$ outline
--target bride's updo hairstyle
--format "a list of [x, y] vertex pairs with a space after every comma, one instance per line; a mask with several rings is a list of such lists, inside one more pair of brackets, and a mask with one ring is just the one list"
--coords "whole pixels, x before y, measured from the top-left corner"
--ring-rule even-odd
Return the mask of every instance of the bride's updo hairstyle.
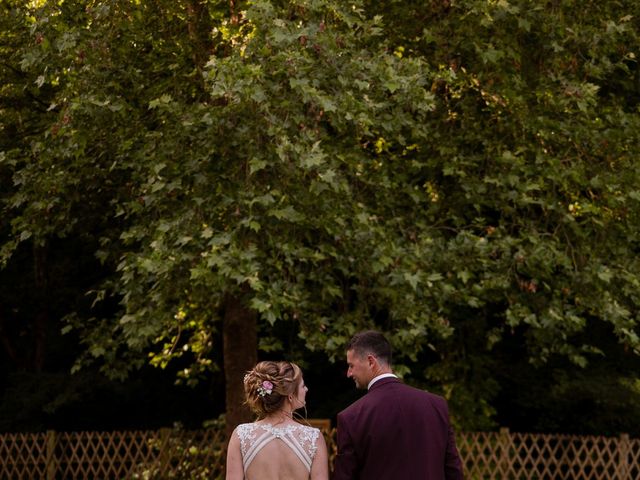
[[300, 368], [294, 363], [283, 361], [261, 361], [244, 376], [244, 386], [246, 403], [259, 418], [263, 418], [277, 411], [283, 407], [285, 399], [291, 396], [295, 396], [301, 381], [302, 376]]

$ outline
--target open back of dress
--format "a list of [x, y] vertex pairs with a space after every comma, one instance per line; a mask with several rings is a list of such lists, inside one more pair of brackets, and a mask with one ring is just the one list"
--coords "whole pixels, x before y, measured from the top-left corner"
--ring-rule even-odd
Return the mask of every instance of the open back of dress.
[[297, 480], [308, 479], [317, 448], [317, 442], [320, 432], [317, 428], [296, 424], [290, 424], [278, 427], [268, 424], [250, 423], [240, 425], [236, 429], [240, 442], [244, 473], [247, 480], [265, 480], [278, 479]]

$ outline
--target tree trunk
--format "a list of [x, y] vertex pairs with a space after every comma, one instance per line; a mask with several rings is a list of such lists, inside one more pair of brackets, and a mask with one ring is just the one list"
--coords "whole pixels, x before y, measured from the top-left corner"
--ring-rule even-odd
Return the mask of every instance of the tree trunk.
[[209, 15], [206, 3], [201, 0], [192, 0], [186, 3], [187, 14], [187, 26], [190, 40], [193, 47], [193, 60], [196, 67], [201, 73], [204, 69], [206, 64], [213, 52], [213, 43], [211, 33], [213, 26], [211, 19]]
[[229, 0], [229, 6], [231, 22], [233, 25], [237, 25], [239, 22], [239, 17], [236, 8], [236, 0]]
[[48, 250], [47, 243], [32, 246], [33, 281], [30, 290], [32, 304], [25, 313], [18, 314], [12, 312], [12, 307], [0, 308], [0, 348], [4, 350], [9, 359], [18, 371], [40, 372], [44, 369], [47, 343], [47, 334], [50, 320], [49, 293]]
[[227, 439], [238, 424], [251, 421], [251, 413], [244, 403], [243, 377], [247, 371], [253, 368], [257, 361], [257, 320], [255, 312], [245, 307], [238, 297], [230, 295], [226, 298], [223, 323], [223, 354], [224, 358], [226, 414], [226, 427]]
[[13, 363], [20, 370], [25, 368], [25, 366], [22, 362], [22, 358], [18, 355], [17, 350], [14, 346], [9, 329], [5, 320], [5, 316], [0, 308], [0, 342], [4, 348], [5, 352], [9, 358]]
[[39, 372], [43, 370], [45, 361], [45, 354], [47, 335], [47, 329], [49, 321], [49, 300], [48, 255], [48, 248], [46, 244], [34, 246], [34, 282], [36, 291], [38, 310], [33, 321], [33, 346], [32, 363], [34, 371]]

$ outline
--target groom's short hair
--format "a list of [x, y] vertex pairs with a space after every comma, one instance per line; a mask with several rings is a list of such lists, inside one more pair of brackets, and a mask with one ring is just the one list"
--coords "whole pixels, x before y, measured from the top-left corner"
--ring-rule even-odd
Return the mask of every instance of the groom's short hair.
[[365, 356], [371, 354], [389, 366], [391, 366], [392, 356], [392, 352], [391, 345], [382, 333], [372, 330], [357, 332], [351, 339], [347, 345], [347, 351], [352, 350], [359, 356]]

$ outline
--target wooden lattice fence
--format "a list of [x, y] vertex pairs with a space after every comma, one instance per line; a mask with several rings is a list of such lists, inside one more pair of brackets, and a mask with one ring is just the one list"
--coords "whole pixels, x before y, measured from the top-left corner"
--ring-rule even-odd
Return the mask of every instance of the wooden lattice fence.
[[628, 435], [618, 437], [584, 436], [549, 434], [511, 433], [505, 429], [497, 433], [462, 433], [457, 436], [458, 447], [464, 463], [467, 480], [486, 479], [535, 480], [635, 480], [640, 479], [640, 439], [630, 439]]
[[[224, 478], [225, 440], [223, 431], [214, 429], [190, 431], [165, 429], [152, 431], [9, 434], [0, 435], [0, 480], [146, 479], [199, 479], [218, 480]], [[552, 435], [502, 432], [458, 433], [457, 442], [464, 465], [467, 480], [631, 480], [640, 479], [640, 439], [630, 439], [626, 434], [615, 438], [592, 436]], [[317, 422], [323, 428], [332, 461], [335, 454], [335, 429], [331, 429], [326, 423]]]
[[224, 465], [224, 431], [211, 429], [190, 431], [164, 429], [155, 431], [92, 432], [59, 433], [50, 431], [45, 433], [27, 434], [0, 434], [0, 480], [45, 480], [152, 479], [215, 479], [223, 477]]

